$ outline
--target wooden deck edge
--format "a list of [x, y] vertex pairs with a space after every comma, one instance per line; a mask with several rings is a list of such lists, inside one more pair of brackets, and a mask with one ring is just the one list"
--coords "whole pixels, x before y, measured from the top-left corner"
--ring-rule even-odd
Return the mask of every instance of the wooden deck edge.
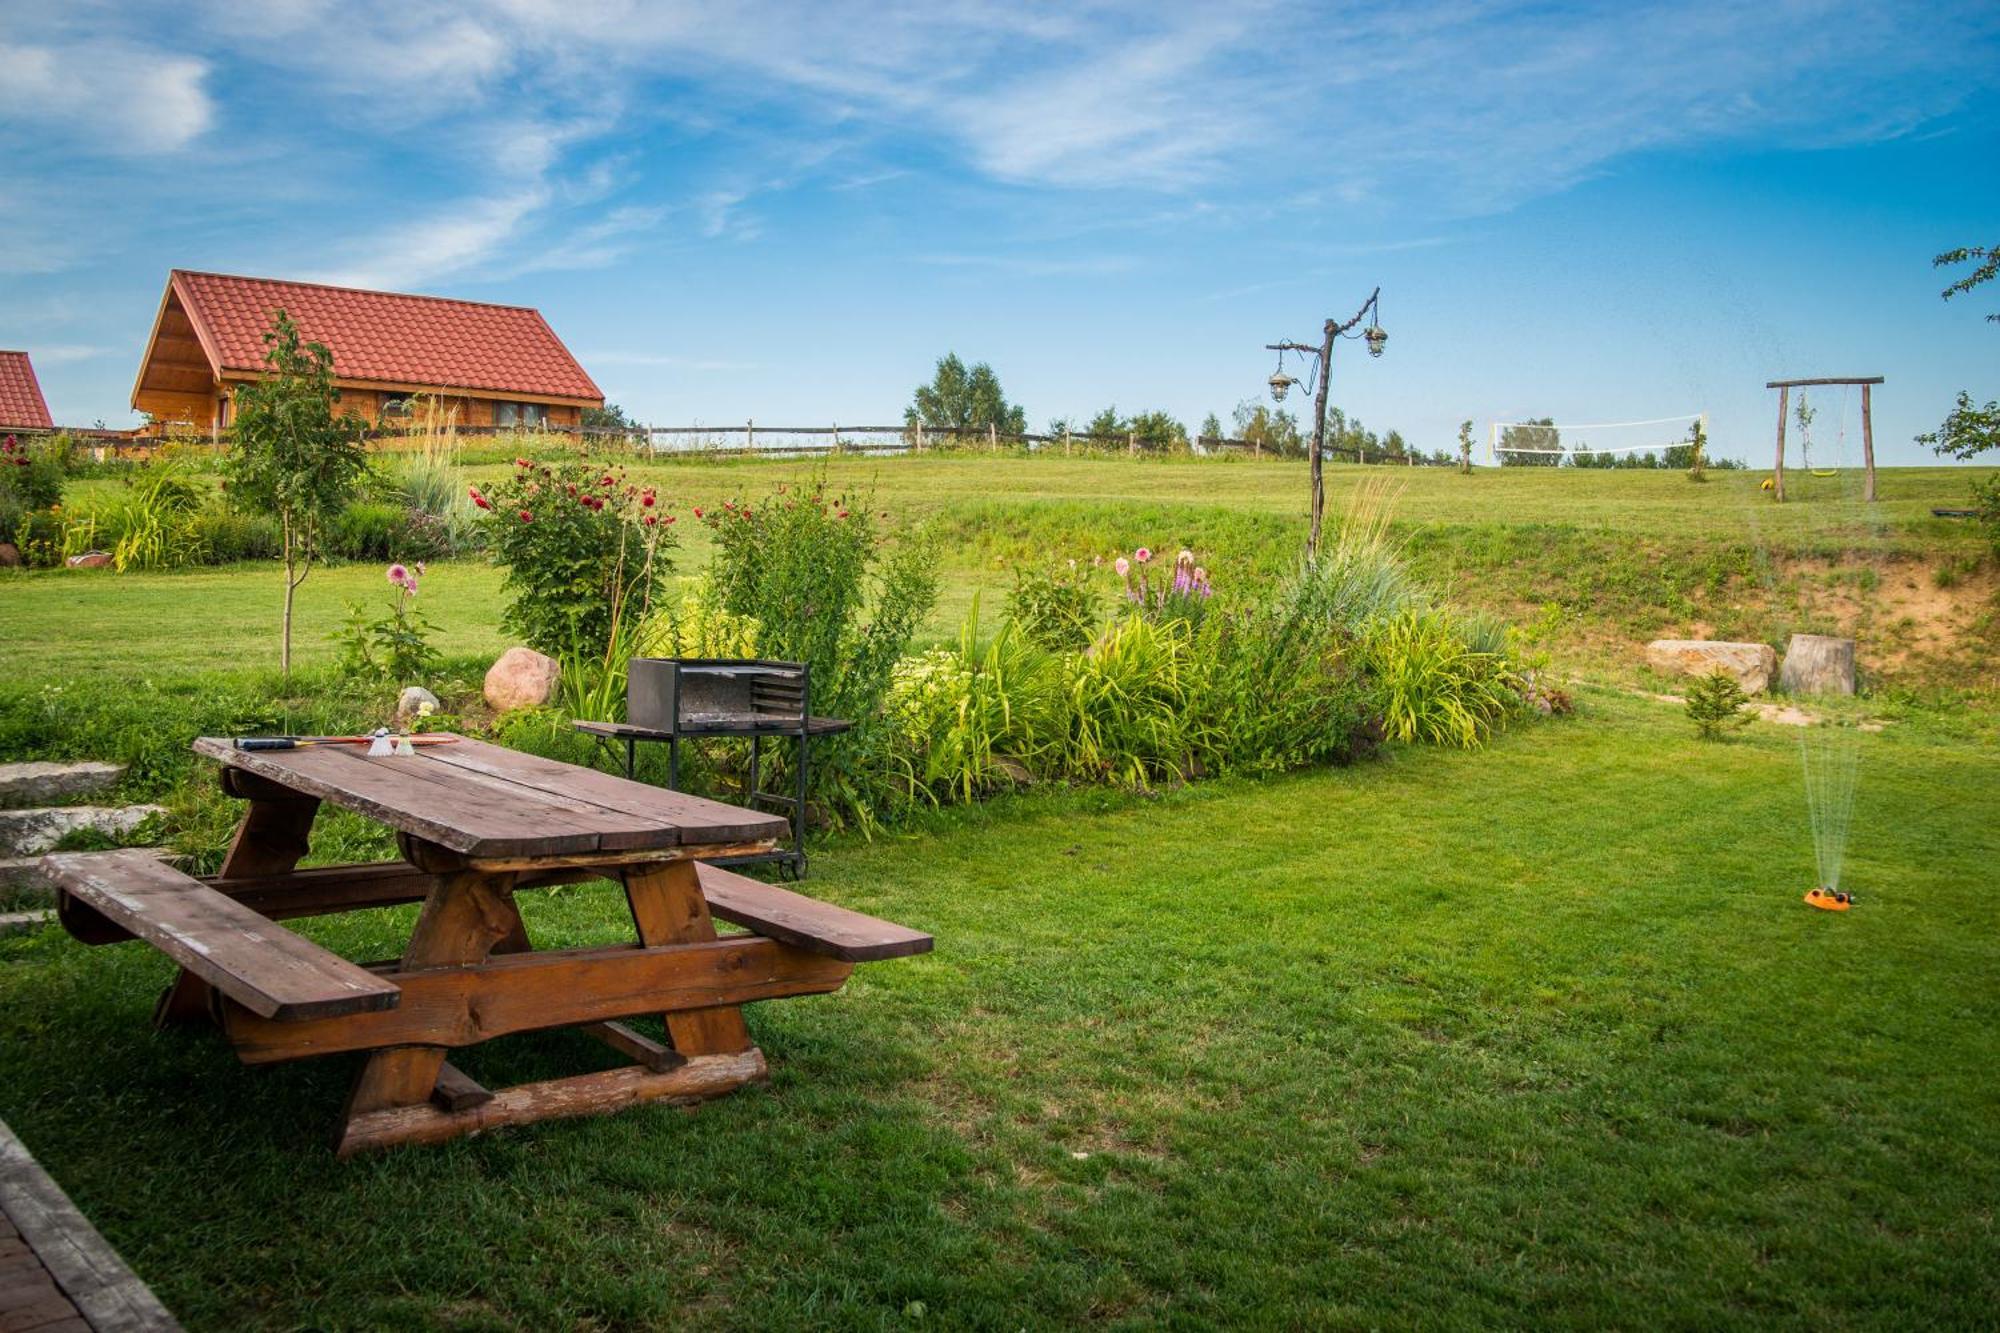
[[4, 1121], [0, 1121], [0, 1207], [86, 1322], [98, 1333], [178, 1333], [182, 1326], [50, 1178]]

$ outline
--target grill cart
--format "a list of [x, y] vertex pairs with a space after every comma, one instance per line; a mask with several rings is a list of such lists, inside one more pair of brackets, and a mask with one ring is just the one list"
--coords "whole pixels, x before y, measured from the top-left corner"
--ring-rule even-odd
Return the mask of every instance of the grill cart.
[[[710, 859], [723, 864], [774, 862], [796, 879], [806, 874], [805, 824], [811, 739], [850, 730], [851, 721], [811, 716], [809, 668], [805, 663], [766, 660], [635, 658], [629, 663], [626, 722], [575, 721], [573, 725], [616, 755], [622, 742], [624, 775], [634, 777], [637, 745], [663, 741], [668, 747], [668, 788], [678, 790], [680, 741], [709, 737], [750, 738], [751, 748], [749, 787], [742, 799], [746, 805], [776, 807], [789, 815], [792, 835], [789, 848]], [[790, 739], [795, 755], [792, 795], [761, 789], [762, 745], [767, 738]]]

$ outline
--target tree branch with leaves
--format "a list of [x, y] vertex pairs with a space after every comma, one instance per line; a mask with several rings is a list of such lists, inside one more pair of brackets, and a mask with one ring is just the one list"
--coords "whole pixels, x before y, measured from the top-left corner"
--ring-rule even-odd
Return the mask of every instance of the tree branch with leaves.
[[[1939, 454], [1967, 460], [2000, 446], [2000, 401], [1989, 401], [1980, 406], [1969, 391], [1961, 391], [1951, 412], [1937, 430], [1919, 435], [1916, 441], [1931, 447]], [[1959, 247], [1934, 257], [1933, 265], [1940, 268], [1973, 262], [1973, 270], [1953, 281], [1940, 293], [1944, 301], [1965, 294], [2000, 275], [2000, 246]], [[1986, 320], [2000, 323], [2000, 313], [1988, 313]]]

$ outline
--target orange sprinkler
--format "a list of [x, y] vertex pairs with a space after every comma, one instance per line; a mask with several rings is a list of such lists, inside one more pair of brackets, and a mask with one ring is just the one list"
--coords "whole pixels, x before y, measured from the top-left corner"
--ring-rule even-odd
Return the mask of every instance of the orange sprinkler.
[[1848, 910], [1852, 902], [1852, 895], [1823, 886], [1818, 886], [1808, 891], [1804, 896], [1803, 900], [1807, 905], [1827, 911], [1844, 912]]

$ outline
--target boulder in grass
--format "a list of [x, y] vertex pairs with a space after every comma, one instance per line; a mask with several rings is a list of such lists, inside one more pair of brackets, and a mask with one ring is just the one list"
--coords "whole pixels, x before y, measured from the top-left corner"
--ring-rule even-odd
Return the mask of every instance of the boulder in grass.
[[405, 727], [415, 719], [425, 715], [425, 705], [432, 712], [438, 711], [441, 705], [437, 696], [424, 687], [412, 685], [404, 688], [399, 695], [395, 716], [398, 724]]
[[1856, 689], [1855, 640], [1832, 636], [1793, 634], [1789, 641], [1779, 682], [1785, 693], [1796, 695], [1824, 694], [1853, 695]]
[[24, 563], [18, 547], [12, 541], [0, 541], [0, 567], [12, 568], [19, 567]]
[[1774, 648], [1762, 643], [1700, 640], [1661, 639], [1646, 645], [1646, 664], [1662, 674], [1702, 677], [1720, 670], [1733, 677], [1746, 694], [1764, 693], [1769, 687], [1779, 667]]
[[514, 647], [503, 653], [486, 674], [483, 691], [486, 702], [496, 712], [501, 713], [546, 705], [554, 696], [560, 677], [560, 662], [526, 647]]
[[67, 558], [66, 565], [71, 568], [87, 569], [109, 567], [113, 562], [112, 556], [108, 553], [100, 551], [92, 551]]

